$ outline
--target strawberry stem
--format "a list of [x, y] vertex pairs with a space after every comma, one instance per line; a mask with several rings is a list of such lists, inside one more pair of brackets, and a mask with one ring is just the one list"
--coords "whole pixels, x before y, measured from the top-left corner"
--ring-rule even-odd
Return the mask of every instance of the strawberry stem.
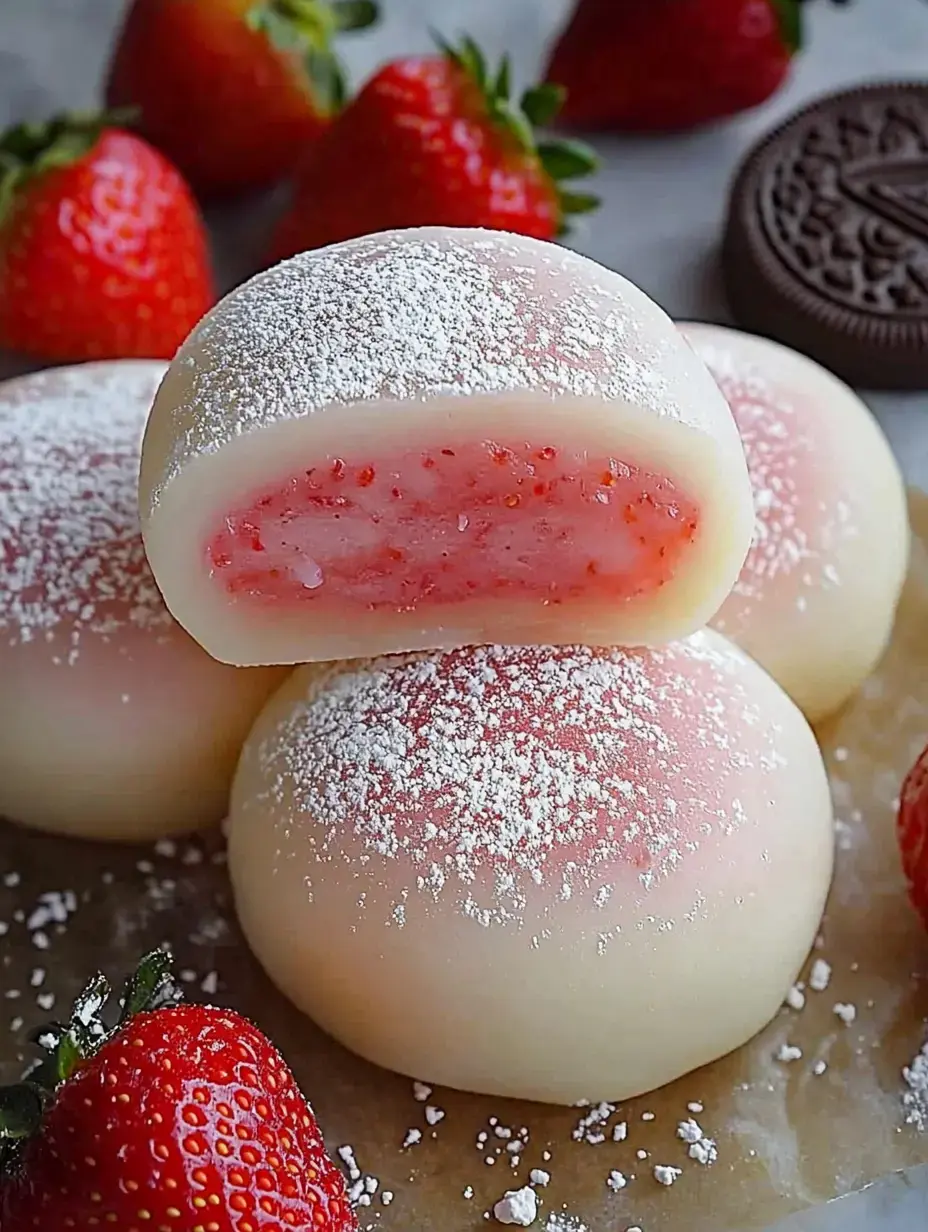
[[586, 177], [598, 169], [599, 159], [590, 147], [579, 141], [554, 140], [538, 141], [534, 129], [550, 124], [562, 106], [567, 91], [553, 83], [543, 83], [527, 89], [517, 103], [512, 97], [510, 60], [504, 56], [495, 72], [491, 72], [482, 50], [470, 37], [463, 37], [459, 45], [450, 44], [437, 34], [432, 34], [440, 51], [471, 79], [481, 94], [490, 119], [508, 134], [522, 152], [536, 158], [556, 189], [561, 217], [561, 236], [569, 230], [568, 220], [571, 215], [589, 212], [599, 207], [599, 199], [591, 194], [577, 193], [561, 187], [564, 181]]
[[770, 0], [779, 22], [781, 37], [788, 50], [794, 54], [801, 49], [803, 41], [803, 25], [802, 0]]
[[18, 1165], [24, 1145], [40, 1130], [45, 1110], [59, 1088], [89, 1059], [126, 1026], [136, 1014], [155, 1011], [178, 1003], [182, 996], [173, 978], [171, 954], [159, 949], [146, 955], [126, 982], [120, 1002], [120, 1011], [116, 1025], [108, 1030], [103, 1019], [103, 1012], [110, 998], [110, 984], [101, 973], [93, 977], [76, 999], [67, 1024], [53, 1023], [36, 1031], [31, 1038], [46, 1055], [29, 1068], [21, 1082], [0, 1089], [0, 1183]]
[[39, 123], [23, 122], [7, 130], [0, 137], [0, 221], [6, 215], [16, 194], [26, 182], [51, 169], [69, 166], [90, 152], [106, 128], [127, 126], [137, 117], [134, 107], [93, 113], [65, 113]]
[[379, 16], [378, 4], [371, 0], [269, 0], [261, 0], [247, 11], [245, 19], [249, 27], [264, 34], [274, 47], [285, 53], [295, 53], [302, 55], [306, 72], [313, 88], [314, 100], [324, 114], [333, 114], [342, 108], [347, 96], [347, 87], [341, 64], [332, 51], [333, 38], [340, 33], [364, 29], [375, 23]]

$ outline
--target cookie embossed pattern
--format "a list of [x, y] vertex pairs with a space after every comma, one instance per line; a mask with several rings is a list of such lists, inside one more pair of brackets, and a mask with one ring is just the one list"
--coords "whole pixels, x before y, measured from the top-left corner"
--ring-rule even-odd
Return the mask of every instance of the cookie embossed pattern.
[[740, 325], [805, 351], [850, 383], [870, 388], [901, 389], [928, 387], [928, 84], [880, 83], [824, 97], [793, 116], [749, 152], [732, 189], [723, 253], [726, 288], [733, 312]]

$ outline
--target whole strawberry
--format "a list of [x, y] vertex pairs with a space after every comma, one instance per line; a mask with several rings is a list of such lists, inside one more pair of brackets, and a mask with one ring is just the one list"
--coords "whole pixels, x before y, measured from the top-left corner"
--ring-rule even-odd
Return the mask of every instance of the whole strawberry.
[[508, 61], [492, 74], [476, 44], [466, 39], [458, 49], [441, 43], [438, 55], [400, 59], [381, 68], [312, 148], [298, 175], [294, 203], [278, 229], [271, 256], [277, 260], [304, 250], [387, 229], [432, 225], [492, 228], [550, 240], [564, 231], [569, 216], [595, 208], [597, 198], [566, 190], [564, 181], [588, 175], [597, 165], [591, 150], [577, 142], [538, 142], [532, 126], [551, 122], [564, 96], [554, 84], [529, 89], [517, 104], [511, 97]]
[[357, 1232], [340, 1173], [326, 1155], [316, 1121], [280, 1055], [254, 1026], [231, 1011], [177, 1003], [167, 956], [159, 951], [147, 957], [127, 987], [119, 1024], [110, 1032], [101, 1026], [99, 1015], [109, 991], [101, 976], [80, 997], [69, 1023], [40, 1033], [49, 1057], [18, 1086], [0, 1090], [0, 1226], [4, 1232], [81, 1232], [112, 1227], [120, 1232], [283, 1232], [293, 1228], [318, 1232]]
[[905, 779], [900, 796], [897, 818], [897, 831], [904, 873], [907, 880], [910, 900], [928, 929], [928, 747], [925, 748]]
[[642, 132], [685, 130], [744, 111], [762, 103], [782, 86], [802, 39], [801, 0], [580, 0], [572, 20], [553, 52], [547, 74], [567, 87], [567, 99], [561, 119], [572, 126]]
[[338, 33], [371, 25], [378, 13], [372, 0], [162, 0], [135, 0], [128, 14], [110, 67], [107, 96], [109, 106], [136, 105], [140, 110], [139, 131], [176, 163], [202, 197], [221, 197], [263, 187], [289, 174], [307, 144], [316, 138], [344, 103], [345, 85], [342, 69], [331, 47]]
[[21, 125], [0, 136], [0, 346], [55, 362], [118, 358], [169, 358], [215, 299], [205, 230], [192, 195], [178, 171], [142, 139], [109, 124], [105, 117], [61, 117], [41, 125]]

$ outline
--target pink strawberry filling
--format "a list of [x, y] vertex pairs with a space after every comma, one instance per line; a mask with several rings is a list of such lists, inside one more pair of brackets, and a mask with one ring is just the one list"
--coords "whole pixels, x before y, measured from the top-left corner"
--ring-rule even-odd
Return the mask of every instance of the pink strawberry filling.
[[557, 603], [575, 597], [629, 599], [653, 592], [670, 580], [698, 529], [699, 509], [664, 476], [609, 458], [544, 446], [483, 442], [375, 459], [331, 457], [257, 494], [248, 505], [230, 512], [206, 545], [212, 576], [232, 595], [279, 603], [317, 603], [329, 599], [373, 610], [412, 611], [430, 605], [509, 596]]

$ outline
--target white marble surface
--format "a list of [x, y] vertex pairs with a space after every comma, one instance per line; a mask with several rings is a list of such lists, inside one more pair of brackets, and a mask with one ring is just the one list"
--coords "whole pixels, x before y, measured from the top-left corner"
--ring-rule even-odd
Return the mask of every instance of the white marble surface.
[[[727, 319], [718, 284], [715, 257], [727, 186], [742, 152], [758, 133], [818, 92], [862, 80], [928, 74], [928, 0], [856, 0], [849, 10], [835, 10], [822, 0], [809, 5], [809, 47], [797, 64], [790, 86], [765, 108], [723, 126], [683, 138], [644, 140], [605, 139], [599, 143], [606, 163], [597, 184], [606, 204], [571, 242], [636, 281], [678, 318]], [[122, 0], [0, 0], [0, 123], [94, 102], [110, 41], [124, 5]], [[429, 26], [450, 34], [466, 28], [492, 53], [511, 49], [521, 78], [533, 72], [569, 6], [569, 0], [382, 0], [385, 18], [377, 32], [344, 41], [344, 53], [357, 79], [390, 54], [429, 47]], [[904, 396], [873, 395], [869, 400], [888, 431], [910, 479], [928, 487], [928, 392]], [[218, 251], [226, 282], [245, 271], [265, 211], [253, 204], [217, 219]]]

